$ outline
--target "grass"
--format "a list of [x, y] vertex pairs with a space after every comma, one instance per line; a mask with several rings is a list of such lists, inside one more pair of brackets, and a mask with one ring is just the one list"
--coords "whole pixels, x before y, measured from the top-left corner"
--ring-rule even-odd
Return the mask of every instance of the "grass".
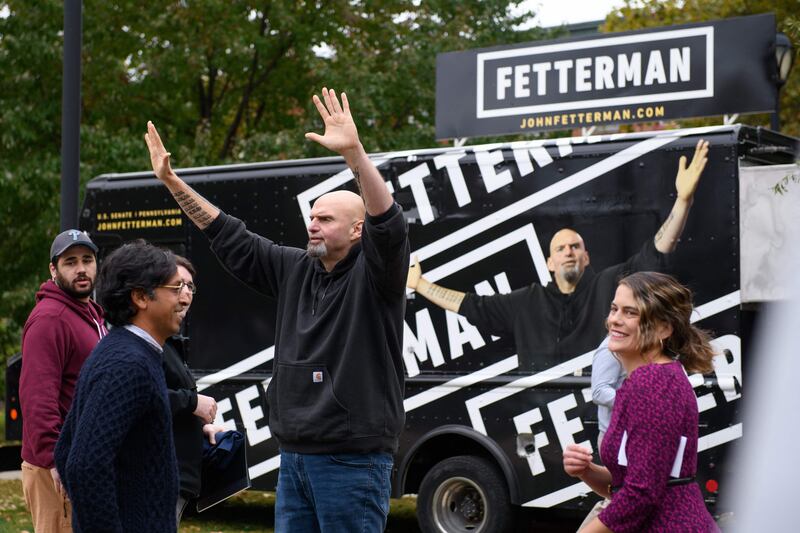
[[[228, 533], [249, 532], [272, 533], [274, 517], [274, 492], [247, 491], [200, 514], [185, 514], [180, 529], [180, 533]], [[22, 532], [33, 533], [33, 529], [22, 493], [21, 480], [0, 480], [0, 533], [17, 533]], [[396, 500], [391, 500], [391, 509], [386, 531], [390, 533], [410, 533], [419, 532], [416, 517], [416, 503], [414, 497], [406, 497]]]
[[30, 517], [26, 507], [22, 492], [22, 485], [20, 480], [0, 480], [0, 532], [6, 533], [17, 532], [24, 532], [33, 533], [33, 529]]
[[[229, 533], [248, 532], [273, 533], [275, 497], [273, 492], [247, 491], [199, 514], [187, 510], [181, 523], [180, 533]], [[21, 480], [0, 480], [0, 533], [33, 533], [32, 523], [23, 497]], [[416, 499], [411, 496], [391, 501], [391, 508], [386, 533], [419, 533], [416, 517]], [[5, 414], [0, 401], [0, 444], [4, 444], [5, 432]]]

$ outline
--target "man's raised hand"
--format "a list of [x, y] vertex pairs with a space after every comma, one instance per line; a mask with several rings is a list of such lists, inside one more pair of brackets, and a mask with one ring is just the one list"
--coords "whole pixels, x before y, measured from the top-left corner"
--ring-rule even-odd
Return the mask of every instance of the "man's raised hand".
[[679, 167], [676, 179], [676, 190], [679, 199], [686, 201], [691, 201], [698, 185], [699, 179], [708, 160], [708, 153], [709, 145], [708, 141], [701, 139], [697, 143], [695, 152], [692, 160], [688, 167], [686, 165], [687, 160], [686, 156], [681, 156], [679, 163]]
[[160, 137], [155, 127], [151, 121], [147, 121], [147, 126], [148, 132], [144, 135], [145, 141], [149, 150], [152, 167], [157, 178], [163, 182], [165, 182], [174, 175], [170, 163], [170, 153], [166, 150]]
[[346, 93], [341, 92], [341, 105], [334, 90], [322, 88], [322, 100], [315, 94], [312, 99], [324, 122], [325, 126], [324, 136], [311, 132], [304, 134], [307, 139], [318, 143], [327, 148], [344, 156], [346, 152], [358, 148], [360, 144], [357, 129], [351, 115]]
[[[195, 225], [202, 230], [206, 228], [216, 219], [221, 211], [204, 198], [182, 180], [178, 176], [172, 169], [170, 163], [170, 154], [166, 149], [154, 125], [148, 120], [147, 127], [147, 132], [144, 137], [149, 151], [152, 167], [156, 176], [168, 189], [182, 210]], [[195, 413], [202, 417], [207, 418], [205, 414]], [[209, 422], [214, 419], [212, 414], [211, 420], [205, 420]]]

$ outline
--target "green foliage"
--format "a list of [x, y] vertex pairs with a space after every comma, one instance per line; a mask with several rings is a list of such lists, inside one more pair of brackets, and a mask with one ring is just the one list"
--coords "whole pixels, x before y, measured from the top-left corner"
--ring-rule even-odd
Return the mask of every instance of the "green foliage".
[[0, 531], [7, 532], [16, 532], [33, 531], [30, 514], [27, 509], [23, 495], [21, 480], [0, 480]]
[[[178, 167], [329, 155], [324, 149], [303, 139], [304, 132], [322, 129], [310, 96], [324, 85], [348, 91], [366, 149], [372, 152], [434, 145], [435, 55], [440, 52], [539, 38], [541, 30], [511, 31], [532, 14], [512, 18], [510, 8], [515, 2], [500, 0], [445, 2], [310, 0], [259, 2], [248, 0], [169, 0], [154, 2], [83, 0], [81, 169], [81, 185], [98, 174], [148, 169], [149, 162], [142, 138], [147, 119], [157, 124]], [[0, 345], [0, 362], [19, 349], [19, 336], [39, 284], [46, 278], [50, 240], [59, 231], [60, 149], [63, 2], [56, 0], [0, 0], [0, 58], [0, 216]]]
[[[204, 512], [199, 514], [188, 508], [184, 515], [179, 528], [180, 533], [231, 533], [250, 532], [273, 533], [275, 493], [250, 490], [239, 494]], [[0, 480], [0, 532], [16, 532], [33, 531], [30, 516], [24, 501], [21, 480]], [[405, 497], [390, 500], [390, 508], [386, 529], [386, 533], [415, 533], [419, 531], [416, 515], [416, 497]]]
[[[786, 33], [793, 44], [796, 63], [800, 45], [800, 18], [798, 18], [798, 0], [626, 0], [625, 5], [608, 15], [603, 31], [616, 32], [676, 24], [705, 21], [772, 12], [776, 17], [778, 31]], [[780, 93], [781, 104], [780, 109], [781, 132], [789, 135], [800, 136], [800, 66], [795, 65]], [[754, 114], [740, 117], [739, 122], [756, 126], [770, 127], [770, 114]], [[680, 125], [688, 127], [715, 124], [720, 124], [719, 118], [678, 121]]]
[[[513, 31], [534, 14], [510, 15], [516, 2], [508, 0], [419, 1], [285, 0], [271, 3], [248, 0], [169, 0], [154, 2], [83, 0], [81, 183], [99, 174], [147, 169], [149, 162], [142, 138], [147, 120], [155, 121], [178, 167], [330, 155], [322, 147], [304, 140], [303, 133], [323, 128], [310, 97], [324, 85], [348, 92], [364, 145], [370, 152], [435, 146], [434, 127], [436, 53], [555, 37], [538, 29]], [[19, 332], [33, 304], [36, 288], [47, 276], [48, 248], [59, 227], [61, 84], [63, 2], [56, 0], [0, 0], [0, 62], [0, 236], [0, 362], [19, 349]], [[800, 42], [800, 25], [793, 9], [797, 0], [646, 0], [629, 4], [608, 18], [605, 30], [614, 31], [775, 10], [781, 28]], [[782, 93], [784, 130], [796, 134], [800, 132], [800, 69], [795, 69]], [[766, 120], [761, 115], [746, 120]]]

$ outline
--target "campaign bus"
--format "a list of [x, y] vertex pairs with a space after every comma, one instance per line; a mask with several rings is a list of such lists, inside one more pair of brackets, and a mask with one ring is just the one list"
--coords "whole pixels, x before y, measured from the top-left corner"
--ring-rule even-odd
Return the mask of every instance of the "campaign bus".
[[[665, 269], [694, 291], [693, 323], [711, 332], [716, 355], [712, 374], [688, 376], [696, 392], [700, 418], [697, 481], [712, 512], [722, 513], [716, 499], [730, 482], [728, 455], [742, 439], [742, 384], [760, 303], [776, 298], [763, 248], [765, 241], [780, 237], [786, 198], [774, 189], [786, 176], [798, 176], [798, 140], [761, 128], [729, 125], [690, 129], [602, 135], [384, 153], [371, 156], [408, 221], [410, 245], [428, 280], [449, 288], [484, 295], [509, 292], [533, 284], [554, 283], [546, 265], [550, 238], [559, 228], [570, 227], [583, 236], [595, 271], [624, 262], [655, 236], [675, 200], [675, 176], [680, 155], [690, 159], [700, 138], [710, 141], [709, 156], [682, 236]], [[586, 485], [564, 473], [560, 456], [567, 444], [578, 443], [596, 450], [597, 412], [590, 393], [592, 351], [546, 355], [533, 346], [518, 354], [513, 336], [492, 336], [460, 315], [440, 308], [409, 290], [404, 325], [405, 402], [406, 421], [395, 460], [392, 495], [417, 494], [418, 517], [423, 531], [499, 531], [511, 527], [517, 507], [589, 510], [598, 499]], [[99, 261], [122, 243], [141, 238], [188, 257], [196, 267], [198, 291], [181, 333], [184, 354], [202, 392], [218, 400], [217, 423], [246, 431], [249, 472], [255, 489], [275, 490], [280, 463], [277, 444], [270, 433], [267, 394], [274, 358], [275, 302], [245, 286], [227, 273], [210, 250], [208, 240], [184, 215], [166, 189], [149, 171], [100, 175], [88, 183], [79, 222], [100, 248]], [[352, 174], [340, 157], [179, 169], [175, 172], [209, 201], [246, 222], [248, 229], [286, 246], [305, 247], [310, 208], [317, 196], [336, 189], [355, 189]], [[7, 369], [7, 439], [20, 438], [21, 420], [8, 415], [18, 404], [16, 384], [21, 361], [15, 357]], [[585, 339], [594, 347], [603, 337]]]

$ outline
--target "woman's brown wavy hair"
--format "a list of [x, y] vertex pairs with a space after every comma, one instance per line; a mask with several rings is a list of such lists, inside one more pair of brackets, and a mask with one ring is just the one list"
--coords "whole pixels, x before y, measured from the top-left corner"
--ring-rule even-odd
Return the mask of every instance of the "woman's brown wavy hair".
[[712, 360], [715, 354], [710, 344], [710, 337], [707, 332], [691, 325], [692, 301], [692, 292], [671, 276], [656, 272], [637, 272], [622, 279], [618, 284], [627, 286], [633, 293], [640, 314], [639, 323], [639, 348], [644, 353], [661, 345], [655, 331], [660, 322], [672, 326], [672, 334], [663, 341], [663, 352], [669, 356], [676, 356], [688, 373], [710, 373], [713, 369]]

